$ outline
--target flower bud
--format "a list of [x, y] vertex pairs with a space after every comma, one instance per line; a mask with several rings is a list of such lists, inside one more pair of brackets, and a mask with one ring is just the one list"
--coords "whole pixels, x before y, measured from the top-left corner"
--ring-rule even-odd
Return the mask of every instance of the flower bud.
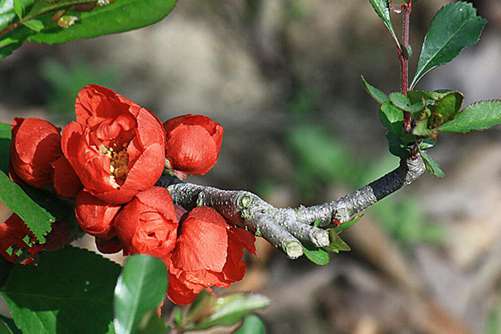
[[52, 172], [52, 168], [51, 163], [58, 159], [61, 155], [59, 130], [49, 122], [45, 120], [34, 118], [15, 118], [12, 132], [11, 157], [10, 161], [12, 170], [18, 178], [30, 185], [39, 188], [43, 188], [49, 186], [51, 182]]
[[223, 132], [223, 127], [206, 116], [200, 115], [184, 115], [166, 121], [163, 126], [166, 132], [166, 147], [165, 145], [166, 158], [174, 170], [193, 175], [204, 175], [214, 166], [217, 161], [221, 147]]

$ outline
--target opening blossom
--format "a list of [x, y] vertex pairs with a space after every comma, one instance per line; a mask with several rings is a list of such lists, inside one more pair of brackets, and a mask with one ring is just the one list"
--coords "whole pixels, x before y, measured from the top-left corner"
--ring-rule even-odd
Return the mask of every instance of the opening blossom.
[[109, 203], [121, 204], [130, 201], [138, 192], [148, 189], [154, 185], [162, 173], [165, 162], [165, 138], [161, 123], [153, 114], [126, 98], [106, 88], [96, 85], [89, 85], [82, 89], [77, 96], [76, 105], [76, 122], [72, 122], [64, 128], [62, 138], [62, 148], [65, 156], [75, 170], [86, 190], [94, 196]]
[[243, 259], [244, 249], [255, 254], [255, 248], [254, 244], [255, 236], [243, 229], [231, 226], [226, 221], [216, 210], [208, 207], [197, 207], [187, 214], [181, 224], [181, 231], [172, 254], [164, 259], [169, 271], [169, 280], [168, 297], [176, 304], [190, 304], [202, 290], [214, 287], [227, 287], [232, 283], [242, 279], [246, 271], [245, 263]]

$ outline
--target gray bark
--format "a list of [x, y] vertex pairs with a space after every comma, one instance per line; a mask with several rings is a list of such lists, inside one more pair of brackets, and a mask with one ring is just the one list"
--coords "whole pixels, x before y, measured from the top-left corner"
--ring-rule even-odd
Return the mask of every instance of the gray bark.
[[[276, 247], [282, 249], [290, 258], [294, 259], [303, 255], [303, 244], [311, 244], [317, 247], [325, 247], [329, 245], [329, 234], [326, 228], [331, 227], [334, 219], [339, 223], [347, 222], [378, 201], [414, 181], [426, 171], [422, 158], [419, 156], [402, 160], [398, 168], [356, 191], [330, 202], [308, 207], [301, 206], [297, 208], [276, 208], [251, 192], [223, 190], [212, 187], [180, 182], [164, 176], [157, 184], [167, 188], [171, 194], [175, 203], [189, 210], [197, 206], [208, 206], [214, 208], [230, 222], [240, 226], [267, 240]], [[320, 222], [320, 227], [312, 226], [316, 221]]]

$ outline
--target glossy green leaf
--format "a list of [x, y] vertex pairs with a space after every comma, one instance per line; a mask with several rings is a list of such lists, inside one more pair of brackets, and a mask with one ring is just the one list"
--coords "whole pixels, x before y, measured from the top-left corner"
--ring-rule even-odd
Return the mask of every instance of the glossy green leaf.
[[16, 16], [14, 9], [14, 4], [13, 0], [0, 0], [0, 30], [1, 30], [8, 26], [13, 20]]
[[[155, 311], [162, 301], [165, 295], [167, 287], [167, 273], [165, 265], [160, 259], [154, 257], [143, 255], [134, 255], [129, 257], [118, 280], [115, 290], [114, 310], [115, 314], [114, 326], [117, 334], [127, 334], [139, 332], [142, 323], [147, 324], [150, 321], [144, 321], [145, 317], [156, 317]], [[156, 324], [153, 320], [152, 324]]]
[[144, 27], [155, 23], [161, 20], [169, 14], [176, 4], [175, 0], [116, 0], [107, 5], [93, 9], [95, 10], [80, 13], [78, 21], [73, 25], [65, 29], [61, 29], [57, 27], [53, 29], [45, 30], [30, 37], [29, 40], [35, 42], [53, 44], [66, 42], [79, 39], [97, 37], [103, 35], [128, 31]]
[[336, 231], [336, 229], [330, 229], [329, 233], [330, 235], [330, 242], [329, 246], [324, 249], [329, 250], [327, 251], [338, 253], [342, 251], [350, 251], [351, 249], [349, 245], [340, 237]]
[[384, 24], [392, 36], [392, 37], [398, 44], [398, 40], [397, 38], [391, 21], [390, 10], [389, 0], [369, 0], [376, 13], [382, 20]]
[[39, 32], [43, 30], [44, 29], [44, 25], [42, 21], [34, 19], [23, 22], [23, 24], [30, 29], [36, 32]]
[[321, 248], [316, 248], [312, 246], [304, 246], [303, 248], [304, 254], [308, 260], [312, 262], [317, 265], [323, 266], [329, 264], [330, 261], [330, 257], [329, 253], [325, 250]]
[[380, 104], [382, 104], [387, 101], [388, 101], [388, 96], [383, 92], [377, 88], [368, 83], [363, 76], [361, 78], [364, 86], [368, 94], [375, 100]]
[[257, 294], [248, 294], [238, 293], [216, 299], [212, 307], [212, 313], [195, 325], [193, 329], [206, 329], [215, 326], [231, 326], [239, 321], [248, 314], [260, 309], [267, 307], [270, 303], [270, 300], [264, 296]]
[[29, 8], [34, 2], [34, 0], [14, 0], [14, 10], [15, 12], [19, 18], [23, 18], [27, 12]]
[[257, 315], [252, 314], [245, 317], [245, 318], [241, 326], [235, 332], [235, 334], [265, 334], [266, 332], [266, 328], [263, 322]]
[[33, 233], [40, 243], [45, 243], [45, 237], [51, 229], [51, 224], [55, 221], [55, 217], [30, 198], [23, 190], [20, 186], [10, 180], [8, 176], [2, 171], [0, 171], [0, 201], [2, 202], [15, 213], [20, 216], [28, 227]]
[[501, 124], [501, 100], [491, 100], [489, 101], [480, 101], [468, 106], [452, 120], [442, 125], [438, 130], [445, 132], [452, 132], [465, 133], [476, 130], [483, 130]]
[[445, 173], [444, 172], [436, 161], [432, 159], [430, 155], [428, 155], [428, 153], [421, 151], [421, 155], [422, 157], [427, 171], [431, 174], [438, 177], [444, 177]]
[[458, 1], [445, 6], [435, 15], [424, 41], [419, 59], [416, 73], [410, 88], [414, 88], [418, 81], [428, 72], [441, 65], [448, 63], [453, 59], [466, 47], [470, 47], [477, 43], [484, 27], [488, 21], [477, 15], [476, 9], [469, 3]]
[[16, 265], [11, 272], [7, 281], [0, 291], [8, 306], [17, 327], [25, 333], [54, 333], [63, 334], [114, 333], [113, 326], [113, 292], [120, 270], [120, 266], [90, 251], [71, 247], [67, 247], [59, 251], [42, 253], [37, 266], [28, 266]]

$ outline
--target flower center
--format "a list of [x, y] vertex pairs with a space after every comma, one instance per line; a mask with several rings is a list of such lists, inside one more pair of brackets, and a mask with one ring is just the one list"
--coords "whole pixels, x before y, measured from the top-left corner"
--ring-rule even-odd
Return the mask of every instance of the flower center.
[[126, 147], [122, 147], [118, 149], [111, 147], [106, 147], [105, 145], [101, 145], [99, 149], [100, 153], [110, 158], [110, 173], [115, 183], [119, 184], [123, 183], [128, 172], [128, 165], [129, 159]]

